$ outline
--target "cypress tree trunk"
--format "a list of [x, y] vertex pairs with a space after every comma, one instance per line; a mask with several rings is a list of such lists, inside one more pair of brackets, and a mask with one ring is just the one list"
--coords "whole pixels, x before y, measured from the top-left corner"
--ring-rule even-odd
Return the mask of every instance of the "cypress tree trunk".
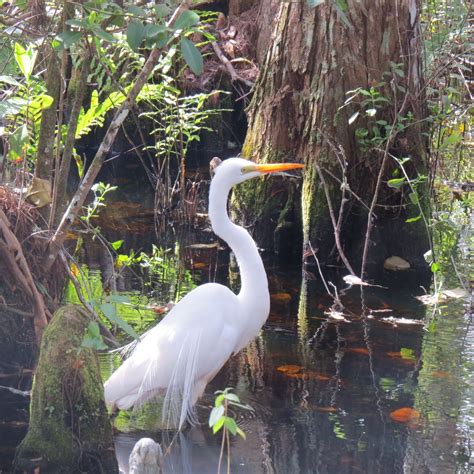
[[[262, 0], [261, 11], [273, 11], [276, 15], [259, 15], [259, 22], [272, 21], [272, 35], [268, 45], [261, 41], [267, 52], [248, 112], [249, 127], [242, 155], [260, 162], [297, 161], [306, 163], [302, 188], [303, 236], [306, 256], [311, 243], [322, 263], [338, 261], [345, 255], [347, 265], [359, 276], [370, 208], [372, 208], [367, 263], [369, 275], [381, 269], [385, 258], [394, 255], [402, 256], [414, 266], [424, 267], [423, 255], [429, 247], [428, 235], [423, 220], [407, 223], [405, 219], [418, 216], [421, 208], [426, 215], [427, 205], [423, 195], [423, 184], [418, 184], [415, 195], [406, 180], [387, 184], [388, 179], [414, 178], [425, 173], [426, 144], [420, 123], [425, 118], [418, 24], [419, 0], [329, 1], [310, 9], [306, 2], [280, 2], [276, 0]], [[258, 216], [259, 225], [255, 235], [260, 245], [278, 250], [280, 240], [273, 237], [286, 216], [294, 215], [298, 204], [281, 193], [280, 184], [263, 180], [238, 190], [234, 200], [238, 205], [240, 218], [247, 224], [252, 224], [246, 216]], [[394, 158], [408, 158], [401, 169]]]

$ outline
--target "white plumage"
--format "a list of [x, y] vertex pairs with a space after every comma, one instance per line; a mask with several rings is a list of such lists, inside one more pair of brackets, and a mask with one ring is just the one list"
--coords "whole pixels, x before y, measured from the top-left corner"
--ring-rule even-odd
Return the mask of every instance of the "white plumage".
[[162, 415], [171, 425], [181, 428], [185, 420], [196, 422], [193, 407], [208, 383], [222, 367], [231, 355], [243, 348], [257, 335], [269, 314], [270, 301], [266, 274], [255, 243], [246, 230], [232, 223], [227, 215], [227, 198], [233, 185], [266, 173], [303, 167], [297, 164], [258, 165], [240, 158], [230, 158], [215, 168], [215, 175], [211, 183], [209, 202], [209, 215], [214, 232], [229, 244], [237, 259], [241, 274], [241, 290], [238, 296], [225, 286], [213, 283], [205, 284], [191, 291], [170, 311], [158, 325], [149, 331], [137, 345], [129, 357], [111, 376], [105, 383], [105, 402], [121, 409], [128, 409], [161, 394], [166, 395]]

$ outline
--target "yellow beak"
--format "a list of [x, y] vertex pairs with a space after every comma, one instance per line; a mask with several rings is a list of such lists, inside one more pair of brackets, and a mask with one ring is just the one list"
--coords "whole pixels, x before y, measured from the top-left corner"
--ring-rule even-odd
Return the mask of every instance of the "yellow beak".
[[262, 173], [269, 173], [278, 172], [303, 168], [304, 166], [303, 164], [295, 163], [279, 163], [275, 164], [256, 164], [249, 166], [247, 171], [258, 171]]

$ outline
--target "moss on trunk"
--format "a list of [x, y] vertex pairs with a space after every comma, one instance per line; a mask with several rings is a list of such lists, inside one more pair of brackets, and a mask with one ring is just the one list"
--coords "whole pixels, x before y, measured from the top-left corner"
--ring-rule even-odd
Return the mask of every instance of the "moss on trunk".
[[33, 385], [30, 412], [30, 425], [27, 435], [18, 449], [16, 463], [17, 469], [31, 469], [39, 465], [41, 472], [100, 472], [113, 473], [118, 471], [114, 453], [112, 432], [103, 397], [103, 386], [100, 375], [97, 356], [93, 350], [81, 347], [83, 336], [90, 321], [88, 314], [81, 307], [70, 305], [59, 309], [45, 331], [41, 347], [39, 361]]

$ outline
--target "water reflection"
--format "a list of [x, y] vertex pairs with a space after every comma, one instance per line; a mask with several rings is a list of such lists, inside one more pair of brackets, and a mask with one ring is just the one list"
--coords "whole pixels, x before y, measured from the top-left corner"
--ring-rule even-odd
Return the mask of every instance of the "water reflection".
[[[206, 423], [213, 400], [213, 392], [228, 386], [234, 387], [242, 401], [254, 407], [253, 414], [236, 414], [239, 424], [247, 435], [247, 440], [232, 440], [232, 473], [310, 473], [335, 473], [462, 472], [467, 469], [469, 436], [464, 421], [464, 431], [460, 431], [460, 409], [468, 387], [461, 382], [467, 378], [462, 366], [473, 354], [466, 352], [466, 325], [461, 308], [454, 305], [427, 330], [422, 322], [426, 308], [409, 294], [372, 288], [366, 289], [352, 288], [341, 298], [346, 312], [344, 320], [332, 319], [325, 313], [331, 305], [330, 299], [318, 293], [311, 281], [303, 280], [300, 291], [287, 270], [270, 267], [272, 295], [271, 315], [260, 336], [244, 350], [230, 360], [208, 387], [198, 409], [201, 426], [186, 430], [173, 442], [164, 472], [216, 473], [221, 437], [212, 435]], [[126, 459], [135, 441], [149, 435], [166, 446], [173, 434], [160, 430], [160, 407], [155, 405], [139, 413], [119, 418], [117, 424], [121, 431], [116, 440], [120, 461], [126, 468]], [[405, 423], [392, 419], [391, 412], [406, 407], [419, 411], [418, 422]], [[105, 379], [110, 371], [110, 364], [103, 363]], [[410, 320], [411, 324], [395, 324], [399, 319]], [[206, 267], [202, 272], [202, 282], [210, 272]]]

